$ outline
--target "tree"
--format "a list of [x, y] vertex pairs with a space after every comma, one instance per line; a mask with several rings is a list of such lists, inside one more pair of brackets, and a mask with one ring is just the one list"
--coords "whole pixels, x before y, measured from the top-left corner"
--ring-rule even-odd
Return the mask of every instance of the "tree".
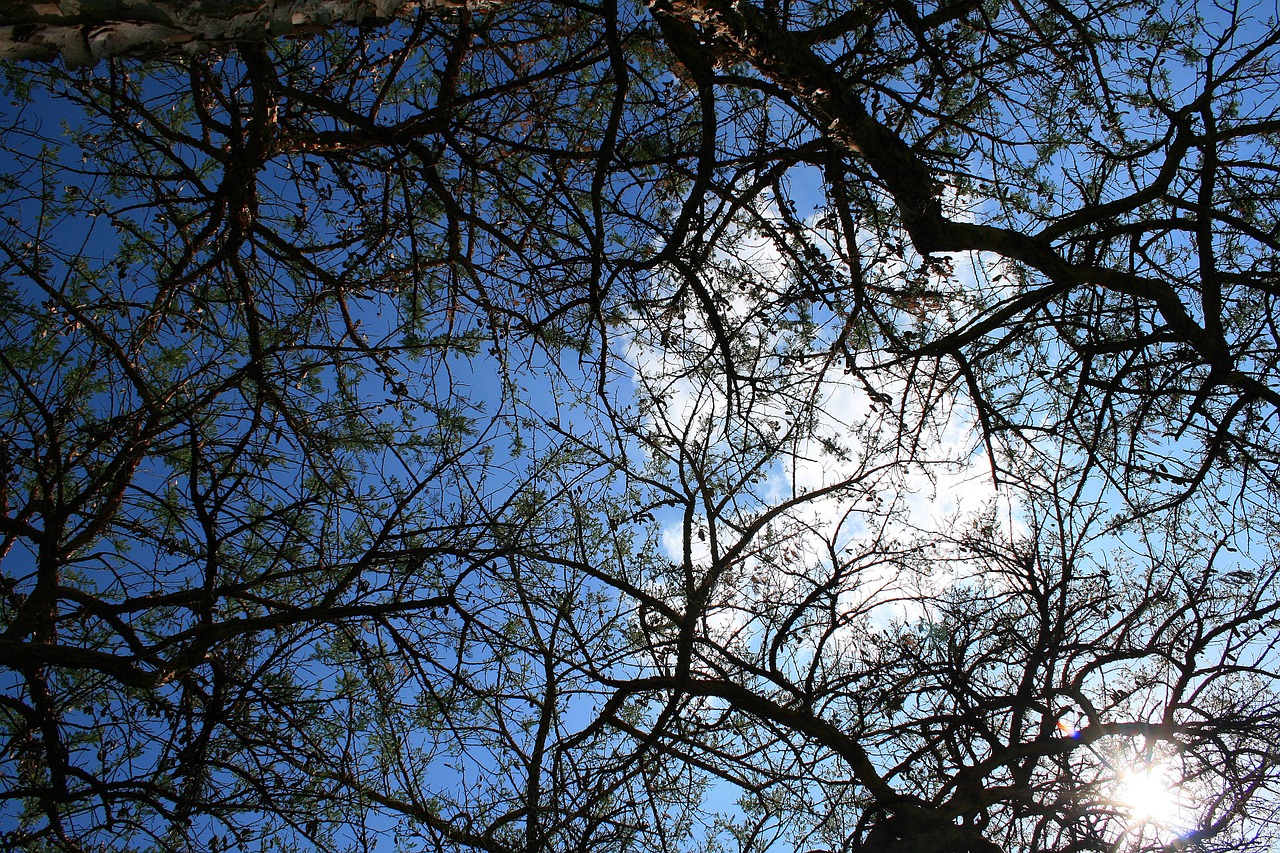
[[[67, 62], [8, 68], [3, 283], [3, 602], [0, 606], [0, 796], [12, 845], [45, 850], [222, 848], [526, 850], [729, 849], [906, 851], [1264, 849], [1272, 842], [1277, 762], [1275, 450], [1277, 27], [1248, 8], [1146, 3], [798, 4], [658, 1], [649, 5], [504, 2], [481, 8], [258, 5], [162, 14], [164, 4], [68, 13], [18, 4], [3, 14], [5, 56]], [[1158, 813], [1132, 791], [1159, 775], [1178, 792]]]
[[450, 2], [362, 2], [358, 0], [304, 0], [300, 2], [240, 2], [224, 5], [187, 4], [152, 0], [145, 2], [100, 3], [87, 8], [74, 3], [69, 7], [23, 2], [8, 3], [0, 20], [0, 58], [11, 60], [49, 60], [60, 56], [70, 66], [91, 65], [104, 57], [182, 51], [193, 55], [216, 47], [320, 31], [334, 24], [385, 24], [418, 8], [449, 8]]

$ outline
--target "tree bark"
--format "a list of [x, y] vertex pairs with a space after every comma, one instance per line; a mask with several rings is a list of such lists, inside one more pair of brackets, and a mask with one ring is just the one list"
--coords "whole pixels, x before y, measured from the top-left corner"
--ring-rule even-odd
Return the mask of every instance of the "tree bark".
[[223, 44], [319, 32], [335, 24], [382, 24], [420, 9], [468, 6], [467, 0], [230, 0], [226, 2], [189, 2], [185, 0], [62, 0], [58, 2], [38, 2], [34, 0], [0, 0], [0, 60], [53, 61], [60, 55], [69, 67], [88, 66], [103, 58], [120, 55], [155, 55], [178, 52], [195, 53]]

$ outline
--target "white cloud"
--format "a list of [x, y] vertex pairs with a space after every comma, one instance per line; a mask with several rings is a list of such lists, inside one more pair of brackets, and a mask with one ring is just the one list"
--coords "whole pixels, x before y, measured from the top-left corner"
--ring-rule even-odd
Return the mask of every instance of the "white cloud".
[[[869, 559], [880, 548], [954, 530], [960, 518], [1006, 498], [998, 493], [970, 411], [951, 395], [903, 406], [903, 396], [914, 392], [901, 370], [881, 369], [863, 381], [828, 360], [814, 359], [807, 368], [779, 360], [775, 345], [779, 332], [754, 319], [761, 313], [746, 282], [776, 282], [789, 274], [781, 254], [769, 239], [744, 232], [730, 237], [735, 257], [714, 256], [703, 284], [716, 299], [722, 323], [736, 332], [735, 341], [761, 354], [751, 369], [759, 373], [769, 366], [788, 371], [789, 385], [770, 389], [760, 381], [733, 399], [735, 381], [725, 375], [716, 337], [697, 298], [671, 308], [665, 327], [654, 329], [652, 316], [639, 326], [624, 355], [631, 367], [634, 392], [644, 400], [644, 431], [663, 444], [649, 446], [651, 457], [672, 452], [679, 441], [697, 445], [701, 477], [729, 482], [747, 443], [762, 436], [786, 439], [775, 459], [763, 469], [764, 481], [737, 506], [743, 518], [721, 518], [719, 536], [733, 537], [730, 522], [774, 509], [799, 495], [813, 494], [774, 519], [774, 527], [793, 531], [783, 546], [794, 549], [793, 560], [812, 561], [811, 571], [791, 574], [791, 586], [809, 582], [804, 575], [820, 574], [833, 551], [868, 563], [857, 573], [859, 589], [848, 591], [850, 609], [879, 610], [880, 622], [912, 615], [903, 601], [918, 592], [905, 587], [921, 580], [895, 577], [895, 562]], [[788, 595], [787, 580], [779, 575], [756, 587], [745, 585], [725, 590], [712, 627], [723, 636], [743, 632], [754, 606], [736, 610], [733, 596]], [[705, 570], [714, 562], [709, 540], [687, 541], [682, 520], [665, 524], [660, 541], [666, 557], [680, 564], [688, 550], [694, 569]], [[956, 258], [950, 285], [961, 295], [991, 290], [992, 284], [983, 259]], [[753, 557], [744, 559], [740, 574], [757, 574], [766, 564]], [[681, 292], [680, 281], [663, 281], [654, 285], [666, 297]], [[930, 583], [950, 583], [951, 568]], [[749, 419], [740, 419], [734, 404], [749, 410]], [[818, 494], [843, 482], [849, 488]], [[903, 274], [912, 260], [899, 262]], [[910, 382], [925, 382], [918, 372]]]

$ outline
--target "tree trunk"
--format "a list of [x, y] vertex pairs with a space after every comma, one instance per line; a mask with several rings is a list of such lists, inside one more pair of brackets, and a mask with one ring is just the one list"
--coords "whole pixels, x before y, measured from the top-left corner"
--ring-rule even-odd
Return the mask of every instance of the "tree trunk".
[[859, 853], [1001, 853], [1001, 849], [973, 829], [959, 826], [945, 819], [932, 819], [923, 814], [917, 813], [909, 817], [893, 816], [879, 822], [871, 829], [861, 846]]
[[466, 6], [466, 0], [230, 0], [206, 2], [186, 0], [62, 0], [56, 3], [33, 0], [0, 0], [0, 59], [50, 61], [61, 55], [68, 66], [86, 66], [108, 56], [125, 55], [142, 56], [176, 52], [194, 53], [222, 44], [312, 33], [338, 23], [381, 24], [420, 9]]

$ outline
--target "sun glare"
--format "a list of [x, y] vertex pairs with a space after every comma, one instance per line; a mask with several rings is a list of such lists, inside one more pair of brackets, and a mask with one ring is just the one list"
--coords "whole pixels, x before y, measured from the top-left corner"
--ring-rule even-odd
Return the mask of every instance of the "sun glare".
[[1129, 811], [1132, 822], [1167, 823], [1176, 817], [1179, 807], [1176, 793], [1168, 783], [1166, 767], [1154, 765], [1146, 768], [1131, 770], [1119, 779], [1118, 803]]

